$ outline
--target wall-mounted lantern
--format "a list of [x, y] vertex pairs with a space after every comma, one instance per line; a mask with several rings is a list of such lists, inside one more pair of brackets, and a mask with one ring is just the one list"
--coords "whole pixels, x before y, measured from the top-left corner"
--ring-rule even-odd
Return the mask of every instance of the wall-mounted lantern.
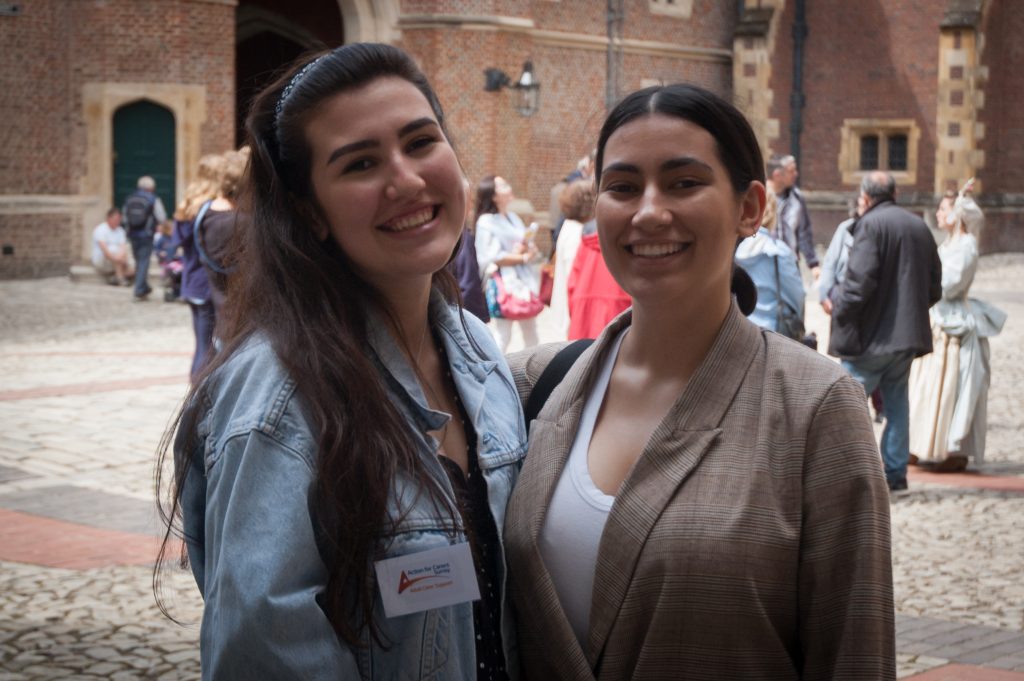
[[514, 92], [514, 106], [517, 112], [526, 117], [532, 116], [539, 109], [539, 95], [540, 85], [535, 78], [531, 61], [525, 61], [522, 73], [516, 82], [512, 82], [511, 78], [502, 70], [495, 68], [489, 68], [484, 71], [485, 79], [485, 91], [492, 92], [500, 91], [502, 87], [510, 87]]

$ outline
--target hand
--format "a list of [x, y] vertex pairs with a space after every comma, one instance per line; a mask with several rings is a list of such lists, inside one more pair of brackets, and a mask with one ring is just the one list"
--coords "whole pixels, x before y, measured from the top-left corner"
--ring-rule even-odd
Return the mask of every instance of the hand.
[[811, 268], [811, 272], [816, 283], [819, 280], [821, 275], [821, 266], [816, 266]]
[[829, 298], [825, 298], [821, 303], [823, 309], [827, 315], [831, 316], [833, 307], [831, 300]]

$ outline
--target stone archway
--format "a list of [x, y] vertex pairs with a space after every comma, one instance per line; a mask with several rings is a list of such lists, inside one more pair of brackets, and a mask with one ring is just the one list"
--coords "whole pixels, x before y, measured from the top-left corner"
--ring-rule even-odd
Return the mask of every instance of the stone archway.
[[124, 106], [140, 100], [147, 100], [170, 111], [174, 119], [174, 195], [181, 196], [187, 183], [198, 164], [201, 150], [199, 133], [206, 118], [206, 90], [205, 86], [162, 83], [95, 82], [84, 84], [82, 88], [83, 118], [86, 130], [86, 172], [81, 181], [79, 194], [89, 198], [82, 212], [80, 258], [87, 260], [91, 246], [90, 228], [101, 221], [114, 195], [113, 125], [115, 112]]

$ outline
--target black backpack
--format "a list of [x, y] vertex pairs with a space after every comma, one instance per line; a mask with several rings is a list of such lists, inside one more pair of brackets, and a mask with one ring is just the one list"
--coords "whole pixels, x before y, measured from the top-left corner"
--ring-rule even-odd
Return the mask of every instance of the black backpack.
[[130, 195], [126, 200], [122, 210], [125, 224], [129, 232], [151, 232], [154, 227], [153, 213], [156, 199], [155, 194], [138, 191]]

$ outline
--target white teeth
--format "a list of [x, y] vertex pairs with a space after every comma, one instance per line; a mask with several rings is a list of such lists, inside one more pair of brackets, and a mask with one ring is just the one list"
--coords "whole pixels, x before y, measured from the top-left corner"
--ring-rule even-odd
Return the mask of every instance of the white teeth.
[[431, 207], [389, 222], [382, 225], [386, 228], [392, 231], [403, 231], [423, 225], [433, 217], [433, 208]]
[[651, 258], [662, 257], [673, 254], [682, 250], [686, 244], [678, 243], [646, 244], [636, 244], [631, 247], [632, 254], [636, 256]]

